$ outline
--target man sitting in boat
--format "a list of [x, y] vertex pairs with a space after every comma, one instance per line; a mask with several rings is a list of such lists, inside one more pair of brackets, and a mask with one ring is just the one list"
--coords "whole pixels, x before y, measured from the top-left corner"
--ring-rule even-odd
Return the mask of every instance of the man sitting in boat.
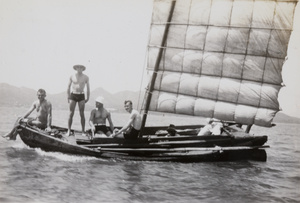
[[208, 119], [207, 120], [207, 125], [206, 125], [202, 128], [198, 134], [198, 136], [213, 135], [220, 135], [222, 131], [223, 126], [222, 122], [219, 122], [221, 121], [214, 119], [210, 118]]
[[[23, 121], [42, 129], [44, 129], [47, 131], [51, 131], [52, 113], [52, 104], [48, 101], [45, 99], [46, 95], [46, 91], [43, 89], [39, 89], [37, 92], [37, 94], [38, 100], [34, 101], [30, 108], [27, 112], [22, 118]], [[36, 109], [37, 114], [35, 118], [31, 118], [25, 119]]]
[[141, 125], [142, 121], [141, 116], [137, 110], [133, 109], [131, 100], [127, 100], [124, 102], [125, 106], [124, 107], [127, 112], [130, 113], [129, 119], [127, 122], [120, 130], [116, 129], [115, 130], [113, 135], [111, 136], [114, 137], [123, 137], [126, 139], [134, 139], [138, 138], [141, 127]]
[[[100, 96], [98, 97], [97, 97], [95, 101], [96, 103], [96, 109], [94, 109], [91, 111], [89, 123], [91, 129], [95, 136], [103, 134], [110, 136], [112, 133], [114, 129], [114, 126], [112, 121], [110, 112], [105, 109], [103, 103], [104, 98]], [[106, 124], [106, 120], [108, 120], [110, 125], [110, 131], [107, 127]]]
[[[20, 121], [25, 122], [29, 124], [37, 127], [48, 132], [52, 131], [51, 130], [52, 116], [52, 104], [48, 101], [45, 99], [46, 95], [46, 91], [43, 89], [38, 89], [37, 94], [38, 100], [34, 101], [30, 108], [24, 116], [20, 118], [18, 118], [15, 124], [13, 129], [8, 133], [2, 136], [3, 137], [7, 139], [14, 140], [16, 139], [17, 133], [17, 129], [20, 123]], [[37, 113], [37, 114], [35, 118], [26, 118], [36, 109]]]

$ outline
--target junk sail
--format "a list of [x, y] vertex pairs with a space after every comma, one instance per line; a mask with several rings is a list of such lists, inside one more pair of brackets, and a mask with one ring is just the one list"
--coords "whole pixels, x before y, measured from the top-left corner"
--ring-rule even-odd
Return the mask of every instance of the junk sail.
[[[281, 71], [287, 52], [287, 48], [293, 25], [294, 12], [297, 0], [192, 0], [154, 0], [153, 12], [148, 51], [147, 70], [153, 70], [156, 77], [150, 91], [149, 110], [213, 118], [245, 124], [253, 124], [261, 126], [270, 127], [275, 114], [279, 111], [280, 107], [277, 99], [279, 91], [282, 86], [282, 78]], [[147, 102], [144, 108], [148, 111]]]

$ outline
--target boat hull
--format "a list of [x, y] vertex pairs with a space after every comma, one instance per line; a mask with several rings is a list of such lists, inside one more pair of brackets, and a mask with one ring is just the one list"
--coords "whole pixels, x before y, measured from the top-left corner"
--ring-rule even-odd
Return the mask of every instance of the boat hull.
[[260, 161], [265, 162], [267, 159], [267, 155], [265, 149], [258, 149], [236, 150], [229, 150], [221, 151], [212, 149], [205, 152], [190, 151], [174, 153], [128, 153], [104, 152], [102, 155], [103, 158], [115, 158], [123, 160], [147, 161], [170, 161], [186, 163], [199, 162], [209, 162], [242, 161], [249, 160], [256, 161]]
[[[91, 156], [100, 158], [104, 158], [125, 160], [148, 161], [164, 161], [187, 162], [201, 162], [224, 161], [254, 160], [257, 161], [266, 161], [267, 157], [263, 144], [267, 141], [266, 136], [258, 137], [254, 139], [238, 139], [233, 141], [229, 136], [202, 137], [188, 136], [173, 138], [158, 137], [150, 139], [146, 137], [135, 140], [127, 140], [120, 138], [111, 138], [95, 139], [92, 141], [88, 139], [75, 139], [76, 136], [58, 138], [50, 135], [43, 131], [21, 124], [18, 129], [20, 137], [25, 144], [32, 148], [39, 148], [45, 151], [58, 152], [75, 155]], [[59, 128], [62, 133], [63, 128]]]
[[91, 149], [86, 147], [77, 145], [70, 142], [69, 141], [54, 137], [45, 133], [45, 132], [22, 125], [19, 128], [19, 134], [22, 141], [27, 145], [32, 148], [39, 148], [45, 151], [58, 152], [66, 153], [68, 154], [83, 155], [99, 157], [101, 156], [101, 152], [95, 149]]

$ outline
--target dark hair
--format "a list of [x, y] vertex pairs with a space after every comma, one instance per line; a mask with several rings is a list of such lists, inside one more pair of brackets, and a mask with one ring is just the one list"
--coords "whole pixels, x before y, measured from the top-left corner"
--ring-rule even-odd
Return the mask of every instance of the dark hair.
[[130, 100], [126, 100], [125, 99], [124, 104], [128, 103], [132, 105], [132, 101]]
[[167, 127], [167, 131], [171, 136], [175, 136], [177, 131], [176, 132], [175, 125], [174, 124], [170, 124], [168, 128]]
[[39, 93], [41, 93], [46, 95], [46, 91], [44, 89], [40, 89], [36, 92]]

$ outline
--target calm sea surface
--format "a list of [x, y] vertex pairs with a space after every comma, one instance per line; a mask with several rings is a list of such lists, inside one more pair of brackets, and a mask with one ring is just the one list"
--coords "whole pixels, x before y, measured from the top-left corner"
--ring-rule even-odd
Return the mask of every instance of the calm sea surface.
[[[272, 147], [267, 150], [268, 158], [267, 162], [255, 162], [249, 161], [239, 162], [193, 163], [186, 164], [180, 163], [174, 163], [123, 161], [107, 160], [81, 156], [72, 156], [59, 153], [44, 152], [38, 149], [32, 149], [23, 144], [19, 137], [16, 141], [7, 141], [0, 136], [0, 202], [10, 202], [14, 203], [21, 202], [31, 203], [84, 202], [212, 202], [300, 202], [300, 126], [295, 124], [279, 124], [272, 128], [265, 128], [253, 127], [251, 132], [258, 135], [266, 134], [270, 136], [267, 144]], [[11, 129], [17, 117], [26, 113], [27, 108], [12, 108], [0, 107], [0, 134], [3, 135]], [[203, 121], [184, 117], [177, 118], [165, 116], [155, 116], [147, 120], [153, 125], [162, 124], [196, 124]], [[68, 111], [53, 111], [53, 124], [66, 127]], [[129, 114], [112, 113], [112, 117], [115, 125], [122, 125], [126, 120]], [[80, 130], [78, 110], [74, 118], [74, 128]], [[87, 111], [86, 121], [90, 115]]]

